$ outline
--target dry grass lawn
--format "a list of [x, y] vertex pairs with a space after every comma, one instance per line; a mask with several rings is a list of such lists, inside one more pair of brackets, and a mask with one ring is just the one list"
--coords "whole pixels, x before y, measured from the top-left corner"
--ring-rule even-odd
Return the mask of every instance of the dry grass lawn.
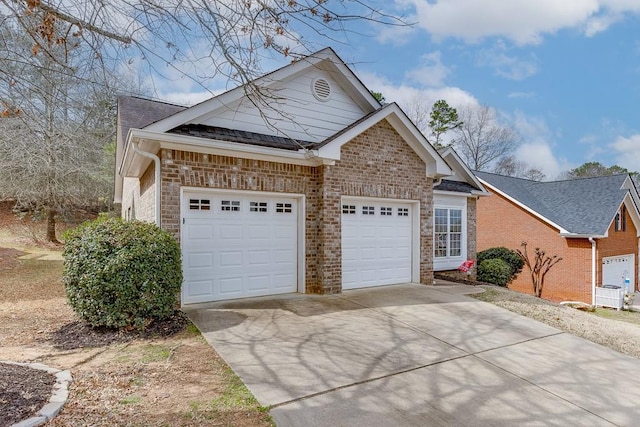
[[[269, 426], [273, 424], [266, 409], [261, 407], [238, 378], [192, 325], [183, 332], [168, 338], [144, 339], [92, 348], [61, 351], [49, 340], [52, 333], [69, 323], [78, 320], [66, 302], [61, 281], [62, 261], [50, 260], [59, 257], [60, 249], [39, 245], [31, 252], [23, 237], [13, 235], [5, 217], [0, 234], [0, 261], [0, 360], [20, 362], [40, 362], [56, 368], [71, 370], [74, 381], [70, 388], [70, 398], [60, 414], [48, 426]], [[8, 251], [13, 246], [36, 259], [18, 259], [16, 251]]]

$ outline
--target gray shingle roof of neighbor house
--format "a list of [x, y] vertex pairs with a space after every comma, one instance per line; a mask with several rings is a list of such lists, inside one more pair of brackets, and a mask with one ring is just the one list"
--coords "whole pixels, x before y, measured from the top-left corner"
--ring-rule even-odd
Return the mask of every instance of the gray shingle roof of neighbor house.
[[547, 182], [542, 182], [510, 177], [484, 172], [476, 171], [476, 176], [490, 185], [573, 234], [600, 236], [606, 233], [628, 191], [622, 187], [629, 175], [627, 174]]
[[195, 124], [182, 125], [170, 130], [169, 133], [191, 136], [202, 138], [215, 139], [267, 147], [277, 148], [296, 151], [301, 148], [312, 149], [318, 144], [306, 141], [295, 141], [289, 138], [239, 130], [230, 129], [219, 127]]
[[120, 117], [120, 122], [121, 128], [119, 129], [121, 140], [124, 142], [130, 129], [141, 129], [151, 124], [184, 110], [189, 107], [133, 96], [118, 95], [118, 113]]

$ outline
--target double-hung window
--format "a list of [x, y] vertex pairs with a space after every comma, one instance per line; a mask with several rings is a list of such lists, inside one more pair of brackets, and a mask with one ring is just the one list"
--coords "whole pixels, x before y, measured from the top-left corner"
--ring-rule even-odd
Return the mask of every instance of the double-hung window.
[[434, 223], [434, 242], [435, 252], [434, 254], [436, 258], [449, 257], [457, 257], [461, 256], [462, 246], [462, 210], [450, 208], [435, 208]]

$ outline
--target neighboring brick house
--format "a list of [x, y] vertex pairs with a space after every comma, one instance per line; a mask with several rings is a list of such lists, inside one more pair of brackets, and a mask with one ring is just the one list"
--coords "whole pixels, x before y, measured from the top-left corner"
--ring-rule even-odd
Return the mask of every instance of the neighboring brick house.
[[[536, 247], [546, 251], [547, 255], [557, 255], [563, 258], [546, 276], [542, 297], [555, 301], [581, 301], [592, 305], [595, 288], [604, 284], [624, 286], [625, 278], [629, 280], [629, 292], [638, 288], [638, 257], [640, 229], [640, 198], [631, 178], [628, 174], [550, 182], [539, 182], [481, 172], [475, 172], [492, 196], [478, 200], [477, 218], [478, 226], [477, 246], [479, 251], [493, 247], [502, 246], [512, 249], [520, 249], [523, 241], [528, 242], [528, 251], [531, 258]], [[527, 266], [508, 287], [531, 294], [533, 288]]]
[[[239, 87], [189, 108], [132, 97], [119, 97], [116, 196], [124, 217], [156, 222], [180, 240], [183, 257], [183, 304], [290, 292], [335, 293], [344, 289], [412, 282], [428, 284], [433, 283], [434, 194], [449, 194], [453, 206], [465, 205], [466, 227], [471, 236], [475, 236], [475, 199], [483, 188], [472, 174], [454, 175], [454, 171], [469, 170], [448, 153], [450, 165], [430, 144], [395, 103], [382, 106], [332, 49], [326, 49], [257, 79], [252, 86]], [[474, 256], [475, 244], [465, 235], [465, 248], [449, 253], [458, 264], [468, 256]], [[445, 231], [452, 236], [450, 245], [457, 246], [458, 224]], [[262, 98], [251, 95], [259, 87]], [[448, 187], [443, 177], [457, 183]]]

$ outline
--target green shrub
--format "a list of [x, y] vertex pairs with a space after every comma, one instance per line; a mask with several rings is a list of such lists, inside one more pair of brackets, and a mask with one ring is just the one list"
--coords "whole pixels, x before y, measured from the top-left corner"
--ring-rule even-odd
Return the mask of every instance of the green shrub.
[[485, 260], [492, 259], [503, 259], [511, 268], [510, 280], [512, 280], [517, 274], [521, 272], [524, 265], [524, 261], [516, 252], [505, 247], [495, 247], [479, 252], [477, 255], [477, 263], [480, 264]]
[[94, 327], [123, 328], [133, 328], [143, 330], [154, 321], [168, 318], [176, 311], [182, 280], [180, 249], [172, 235], [152, 224], [136, 221], [126, 222], [117, 218], [100, 217], [96, 220], [85, 223], [65, 233], [64, 268], [63, 281], [68, 301], [78, 315]]
[[511, 278], [511, 267], [507, 262], [499, 258], [492, 259], [485, 259], [479, 264], [477, 276], [478, 280], [506, 287]]

